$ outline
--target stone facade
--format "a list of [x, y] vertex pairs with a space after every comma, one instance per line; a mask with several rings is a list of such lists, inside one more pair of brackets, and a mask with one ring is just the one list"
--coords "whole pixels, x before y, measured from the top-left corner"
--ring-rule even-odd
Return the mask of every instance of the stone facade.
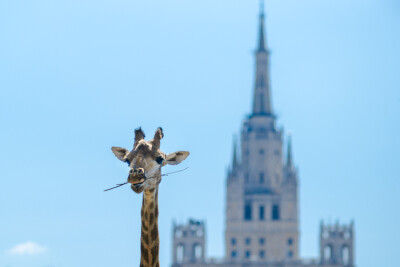
[[255, 54], [256, 64], [253, 106], [252, 112], [243, 123], [241, 133], [240, 150], [235, 140], [232, 163], [227, 174], [226, 224], [225, 235], [225, 258], [217, 260], [205, 258], [205, 223], [192, 220], [186, 225], [174, 225], [173, 234], [173, 267], [200, 267], [251, 266], [255, 267], [268, 266], [281, 267], [316, 266], [337, 267], [341, 266], [354, 267], [354, 225], [321, 225], [320, 234], [320, 259], [302, 260], [299, 255], [298, 185], [298, 172], [293, 162], [290, 136], [288, 140], [286, 153], [283, 152], [283, 130], [276, 128], [276, 117], [272, 112], [269, 69], [269, 54], [265, 40], [264, 25], [264, 15], [262, 11], [259, 21], [259, 34], [258, 47]]

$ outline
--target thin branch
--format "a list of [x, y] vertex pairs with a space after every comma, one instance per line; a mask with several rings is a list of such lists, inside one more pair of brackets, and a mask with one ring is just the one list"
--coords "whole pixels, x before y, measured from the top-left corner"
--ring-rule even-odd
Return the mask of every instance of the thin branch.
[[[181, 170], [180, 170], [164, 174], [160, 175], [163, 176], [168, 176], [168, 175], [184, 171], [188, 169], [189, 167], [186, 168]], [[120, 187], [126, 184], [128, 184], [128, 182], [123, 183], [119, 184], [118, 184], [114, 187], [104, 190], [104, 192], [107, 191]], [[150, 177], [146, 179], [154, 178], [156, 177]]]

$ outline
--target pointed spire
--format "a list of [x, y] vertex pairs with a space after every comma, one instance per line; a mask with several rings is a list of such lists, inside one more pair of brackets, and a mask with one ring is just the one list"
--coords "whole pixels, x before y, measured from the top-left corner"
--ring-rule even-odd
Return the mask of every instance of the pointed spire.
[[237, 166], [238, 161], [237, 158], [237, 140], [236, 136], [234, 136], [233, 147], [233, 153], [232, 166], [232, 170], [234, 170]]
[[289, 133], [288, 137], [288, 141], [287, 154], [287, 158], [286, 162], [287, 166], [292, 167], [293, 162], [292, 159], [292, 145], [291, 136]]
[[265, 44], [264, 27], [264, 1], [262, 0], [260, 2], [260, 6], [259, 27], [259, 41], [258, 52], [265, 52], [266, 50]]
[[260, 4], [259, 27], [258, 45], [255, 56], [256, 56], [256, 64], [255, 83], [253, 103], [253, 110], [252, 115], [263, 116], [269, 116], [273, 115], [271, 105], [269, 71], [269, 57], [268, 48], [265, 40], [266, 38], [264, 20], [264, 4], [263, 0], [261, 0]]

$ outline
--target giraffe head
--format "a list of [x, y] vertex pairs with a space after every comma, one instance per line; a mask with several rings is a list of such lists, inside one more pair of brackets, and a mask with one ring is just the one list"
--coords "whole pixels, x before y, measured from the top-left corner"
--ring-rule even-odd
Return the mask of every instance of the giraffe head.
[[157, 187], [161, 180], [161, 168], [167, 164], [176, 165], [186, 159], [189, 154], [187, 151], [178, 151], [170, 154], [166, 154], [160, 150], [160, 141], [164, 135], [161, 127], [156, 130], [153, 140], [148, 141], [144, 140], [145, 136], [141, 128], [135, 129], [135, 139], [133, 149], [130, 151], [124, 148], [118, 147], [112, 147], [112, 151], [118, 159], [128, 164], [130, 168], [128, 178], [128, 182], [132, 184], [131, 188], [137, 193], [141, 193], [144, 189], [151, 189]]

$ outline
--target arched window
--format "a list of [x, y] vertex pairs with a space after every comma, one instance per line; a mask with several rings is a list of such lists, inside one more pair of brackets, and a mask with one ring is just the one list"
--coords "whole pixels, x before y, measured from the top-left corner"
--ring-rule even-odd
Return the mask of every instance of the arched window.
[[343, 265], [347, 266], [348, 264], [349, 266], [349, 255], [350, 257], [349, 248], [346, 246], [345, 245], [342, 249], [342, 261]]
[[176, 258], [178, 263], [182, 263], [184, 258], [184, 246], [181, 244], [180, 243], [177, 247], [176, 254]]
[[175, 235], [177, 238], [183, 237], [182, 236], [182, 231], [180, 230], [176, 230]]
[[330, 245], [326, 245], [328, 246], [325, 246], [324, 251], [324, 260], [329, 261], [331, 260], [332, 256], [332, 247]]
[[194, 253], [194, 257], [196, 260], [200, 260], [202, 257], [202, 246], [199, 244], [195, 244], [193, 248]]

